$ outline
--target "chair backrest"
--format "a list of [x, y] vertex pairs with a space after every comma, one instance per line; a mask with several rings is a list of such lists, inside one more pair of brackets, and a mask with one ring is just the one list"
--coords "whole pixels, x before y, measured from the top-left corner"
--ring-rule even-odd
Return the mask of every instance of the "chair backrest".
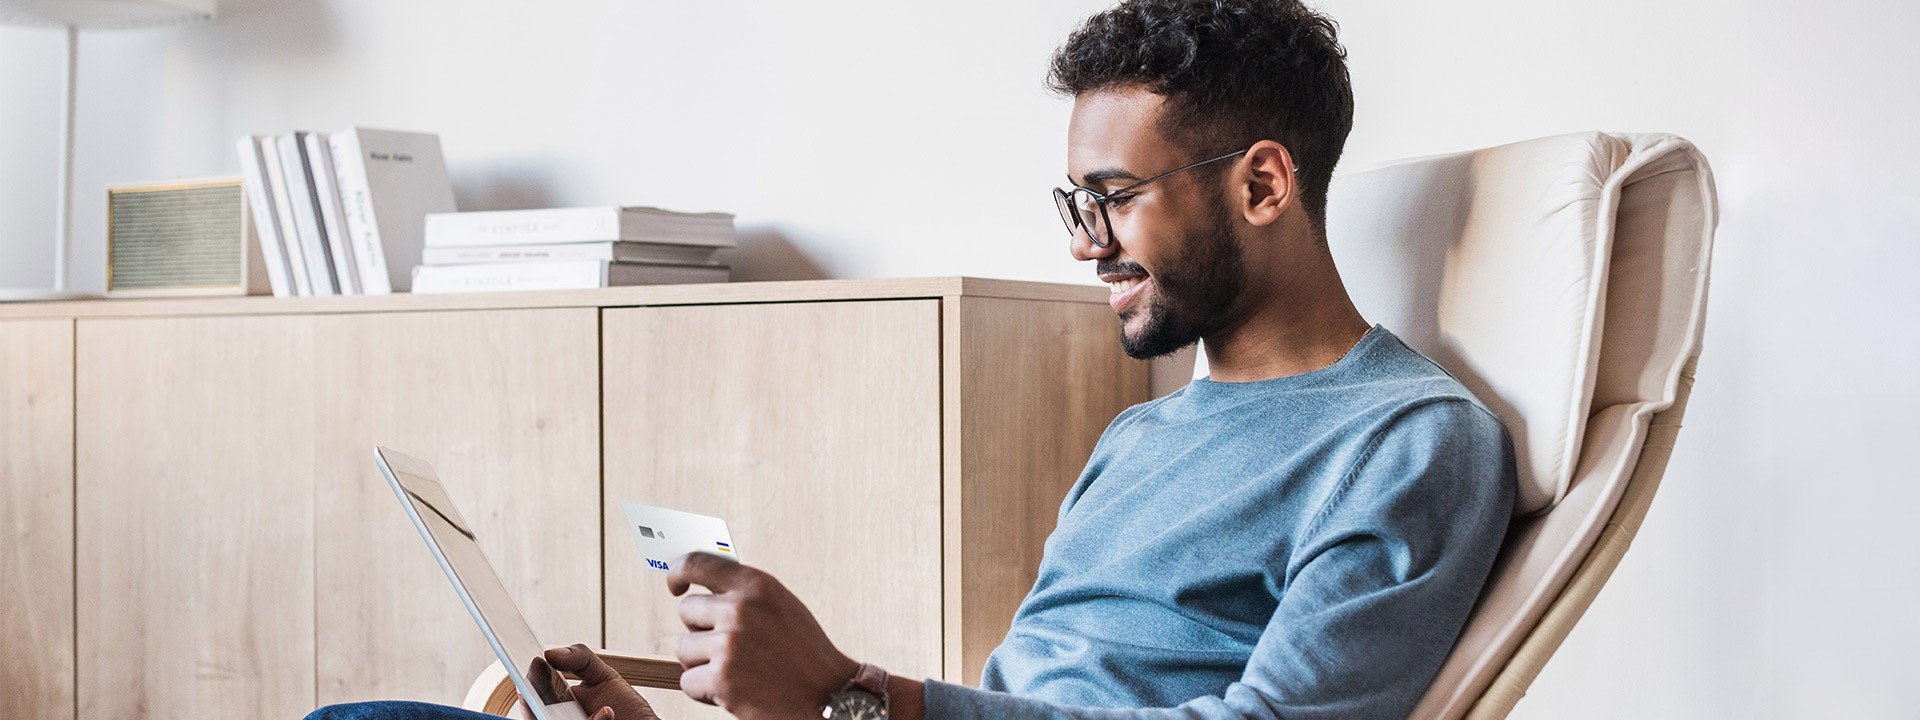
[[[1519, 465], [1516, 517], [1493, 573], [1464, 632], [1415, 713], [1420, 719], [1466, 716], [1514, 658], [1593, 550], [1642, 459], [1653, 417], [1683, 399], [1682, 371], [1699, 352], [1711, 242], [1716, 222], [1715, 191], [1706, 161], [1688, 141], [1669, 135], [1595, 133], [1551, 137], [1474, 151], [1401, 161], [1338, 177], [1331, 188], [1327, 224], [1331, 249], [1359, 309], [1447, 369], [1501, 418], [1512, 436]], [[1503, 716], [1511, 701], [1489, 713], [1484, 706], [1476, 715]], [[1566, 630], [1563, 626], [1544, 652], [1550, 654]]]

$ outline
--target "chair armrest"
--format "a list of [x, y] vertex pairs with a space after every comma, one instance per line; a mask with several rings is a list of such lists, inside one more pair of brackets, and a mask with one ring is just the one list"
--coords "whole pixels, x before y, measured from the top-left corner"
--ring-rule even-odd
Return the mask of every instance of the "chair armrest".
[[[497, 659], [481, 672], [470, 688], [460, 707], [470, 710], [504, 716], [523, 718], [527, 717], [520, 703], [520, 694]], [[678, 681], [684, 669], [675, 659], [630, 655], [601, 650], [594, 651], [627, 682], [638, 687], [675, 690], [680, 688]], [[571, 674], [565, 674], [569, 680], [579, 680]]]
[[[630, 684], [635, 686], [661, 689], [680, 690], [679, 679], [684, 669], [677, 660], [670, 658], [646, 657], [627, 655], [604, 650], [594, 651]], [[569, 679], [578, 679], [569, 674]]]

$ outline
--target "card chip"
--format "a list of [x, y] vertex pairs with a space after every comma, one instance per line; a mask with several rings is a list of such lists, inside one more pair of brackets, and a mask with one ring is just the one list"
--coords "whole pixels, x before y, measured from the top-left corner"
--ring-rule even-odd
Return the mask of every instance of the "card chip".
[[641, 535], [647, 538], [656, 538], [656, 533], [652, 528], [645, 526], [636, 526]]

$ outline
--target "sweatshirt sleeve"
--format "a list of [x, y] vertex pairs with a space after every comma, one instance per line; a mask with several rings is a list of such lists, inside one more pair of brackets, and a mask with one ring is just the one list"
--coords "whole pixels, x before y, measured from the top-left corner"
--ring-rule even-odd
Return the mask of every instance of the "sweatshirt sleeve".
[[1463, 628], [1505, 535], [1516, 483], [1512, 451], [1504, 430], [1492, 415], [1464, 398], [1443, 398], [1406, 409], [1385, 425], [1312, 520], [1291, 557], [1281, 558], [1288, 584], [1241, 677], [1220, 696], [1199, 697], [1172, 708], [1095, 708], [1071, 706], [929, 680], [924, 691], [927, 720], [1269, 720], [1405, 718], [1421, 696]]

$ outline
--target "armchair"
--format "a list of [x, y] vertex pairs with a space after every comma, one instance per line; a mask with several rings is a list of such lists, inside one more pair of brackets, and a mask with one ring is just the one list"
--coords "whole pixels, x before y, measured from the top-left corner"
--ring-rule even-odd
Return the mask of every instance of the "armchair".
[[1669, 459], [1689, 395], [1701, 344], [1711, 245], [1717, 220], [1716, 195], [1707, 161], [1688, 141], [1671, 135], [1587, 132], [1539, 139], [1485, 149], [1395, 162], [1336, 178], [1328, 212], [1329, 243], [1355, 301], [1364, 313], [1443, 366], [1487, 404], [1510, 430], [1520, 471], [1516, 515], [1499, 558], [1465, 629], [1412, 716], [1424, 720], [1505, 718], [1606, 582], [1638, 530]]

